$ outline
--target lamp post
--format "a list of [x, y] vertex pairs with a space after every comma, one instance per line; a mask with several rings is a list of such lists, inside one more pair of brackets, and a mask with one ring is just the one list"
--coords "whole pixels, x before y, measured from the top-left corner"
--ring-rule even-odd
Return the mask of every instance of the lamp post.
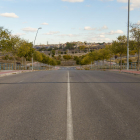
[[127, 36], [127, 70], [129, 70], [129, 20], [130, 6], [130, 0], [128, 0], [128, 23]]
[[[35, 43], [38, 32], [39, 29], [43, 29], [41, 28], [42, 27], [38, 28], [35, 38], [33, 45], [33, 49], [35, 44]], [[32, 56], [32, 71], [33, 69], [33, 54]]]

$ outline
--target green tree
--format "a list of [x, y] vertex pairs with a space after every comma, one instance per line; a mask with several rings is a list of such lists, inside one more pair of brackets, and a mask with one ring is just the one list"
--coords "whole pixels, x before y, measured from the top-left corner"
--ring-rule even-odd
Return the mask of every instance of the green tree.
[[41, 62], [42, 62], [43, 58], [42, 55], [43, 54], [38, 51], [35, 51], [33, 55], [34, 60]]
[[63, 55], [63, 58], [66, 60], [68, 60], [72, 58], [71, 55]]
[[107, 48], [103, 48], [105, 49], [100, 49], [99, 52], [99, 56], [100, 60], [103, 60], [103, 64], [104, 64], [104, 60], [107, 59], [109, 59], [110, 56], [109, 51]]
[[87, 47], [84, 45], [80, 46], [79, 47], [80, 50], [83, 50]]
[[112, 52], [115, 54], [119, 54], [121, 59], [121, 64], [120, 71], [122, 68], [122, 58], [123, 54], [126, 54], [127, 50], [127, 39], [125, 35], [121, 36], [120, 35], [117, 39], [117, 41], [113, 41], [112, 46]]
[[110, 70], [111, 68], [111, 58], [113, 55], [112, 49], [112, 45], [106, 45], [105, 47], [108, 51], [109, 52], [110, 64]]
[[91, 63], [91, 60], [89, 56], [87, 54], [81, 61], [82, 66], [83, 65], [86, 65]]
[[70, 50], [74, 49], [75, 43], [71, 43], [67, 42], [66, 45], [65, 49], [69, 49]]
[[137, 69], [139, 72], [139, 65], [140, 61], [139, 63], [140, 59], [139, 61], [140, 58], [139, 54], [140, 56], [140, 25], [138, 24], [132, 24], [131, 27], [131, 31], [130, 29], [132, 41], [130, 43], [130, 49], [132, 50], [136, 50], [138, 55], [138, 64]]
[[28, 41], [23, 40], [20, 42], [20, 46], [18, 50], [18, 56], [20, 57], [24, 57], [25, 59], [25, 70], [26, 68], [26, 61], [27, 57], [32, 57], [34, 52], [34, 50], [32, 46], [33, 46], [33, 44], [28, 42]]

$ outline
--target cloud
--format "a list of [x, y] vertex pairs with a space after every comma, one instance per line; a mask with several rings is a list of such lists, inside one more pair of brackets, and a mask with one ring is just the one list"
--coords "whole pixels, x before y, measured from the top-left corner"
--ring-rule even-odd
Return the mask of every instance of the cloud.
[[115, 1], [113, 0], [99, 0], [101, 1], [105, 1], [103, 2], [110, 1]]
[[97, 30], [99, 31], [104, 30], [109, 28], [105, 25], [101, 28]]
[[138, 20], [137, 25], [140, 25], [140, 21], [139, 22]]
[[105, 25], [101, 28], [103, 29], [107, 29], [109, 28]]
[[27, 22], [21, 22], [24, 24], [29, 23]]
[[27, 35], [25, 33], [17, 33], [12, 35], [16, 36], [18, 36]]
[[87, 26], [83, 29], [86, 30], [95, 30], [97, 28], [92, 28], [89, 26]]
[[86, 5], [86, 7], [91, 7], [91, 5]]
[[36, 32], [38, 30], [36, 28], [26, 27], [28, 28], [24, 28], [21, 30], [28, 32]]
[[74, 37], [78, 35], [72, 34], [62, 34], [58, 36], [65, 37]]
[[20, 18], [14, 13], [4, 13], [0, 14], [0, 16], [13, 18]]
[[102, 35], [99, 35], [100, 38], [104, 38], [106, 36]]
[[64, 1], [69, 2], [73, 2], [71, 3], [80, 2], [84, 2], [84, 0], [62, 0], [62, 1], [66, 2]]
[[49, 24], [44, 22], [44, 23], [41, 24], [43, 25], [49, 25]]
[[96, 42], [110, 42], [112, 40], [108, 38], [104, 38], [94, 37], [88, 40], [90, 40]]
[[123, 31], [122, 30], [112, 31], [114, 30], [110, 31], [111, 32], [107, 33], [108, 35], [119, 34], [123, 34]]
[[[140, 0], [131, 0], [130, 3], [131, 3], [130, 6], [130, 10], [133, 10], [137, 8], [140, 8]], [[128, 3], [128, 0], [117, 0], [117, 2], [126, 3]], [[127, 7], [123, 7], [126, 9], [128, 9], [128, 6], [125, 6]]]
[[59, 31], [53, 31], [49, 32], [44, 34], [45, 35], [52, 35], [60, 33]]

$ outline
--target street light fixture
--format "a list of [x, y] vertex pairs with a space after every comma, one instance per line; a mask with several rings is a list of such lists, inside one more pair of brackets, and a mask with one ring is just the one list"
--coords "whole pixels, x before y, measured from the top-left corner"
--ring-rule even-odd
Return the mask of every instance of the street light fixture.
[[130, 0], [128, 0], [128, 23], [127, 36], [127, 70], [129, 70], [129, 20], [130, 6]]
[[[33, 47], [34, 48], [35, 43], [38, 32], [39, 29], [43, 29], [41, 28], [42, 27], [38, 28], [35, 38], [34, 42]], [[32, 56], [32, 71], [33, 69], [33, 54]]]

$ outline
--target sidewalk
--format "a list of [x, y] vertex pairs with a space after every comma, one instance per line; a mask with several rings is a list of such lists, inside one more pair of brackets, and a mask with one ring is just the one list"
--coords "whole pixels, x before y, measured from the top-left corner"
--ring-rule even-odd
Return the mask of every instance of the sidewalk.
[[115, 70], [108, 70], [111, 71], [118, 71], [124, 73], [135, 74], [140, 75], [140, 71], [129, 69], [131, 70], [120, 70], [122, 71], [115, 69], [117, 70], [113, 69]]
[[0, 73], [0, 77], [6, 76], [14, 74], [17, 74], [25, 72], [32, 72], [32, 70], [1, 70]]

